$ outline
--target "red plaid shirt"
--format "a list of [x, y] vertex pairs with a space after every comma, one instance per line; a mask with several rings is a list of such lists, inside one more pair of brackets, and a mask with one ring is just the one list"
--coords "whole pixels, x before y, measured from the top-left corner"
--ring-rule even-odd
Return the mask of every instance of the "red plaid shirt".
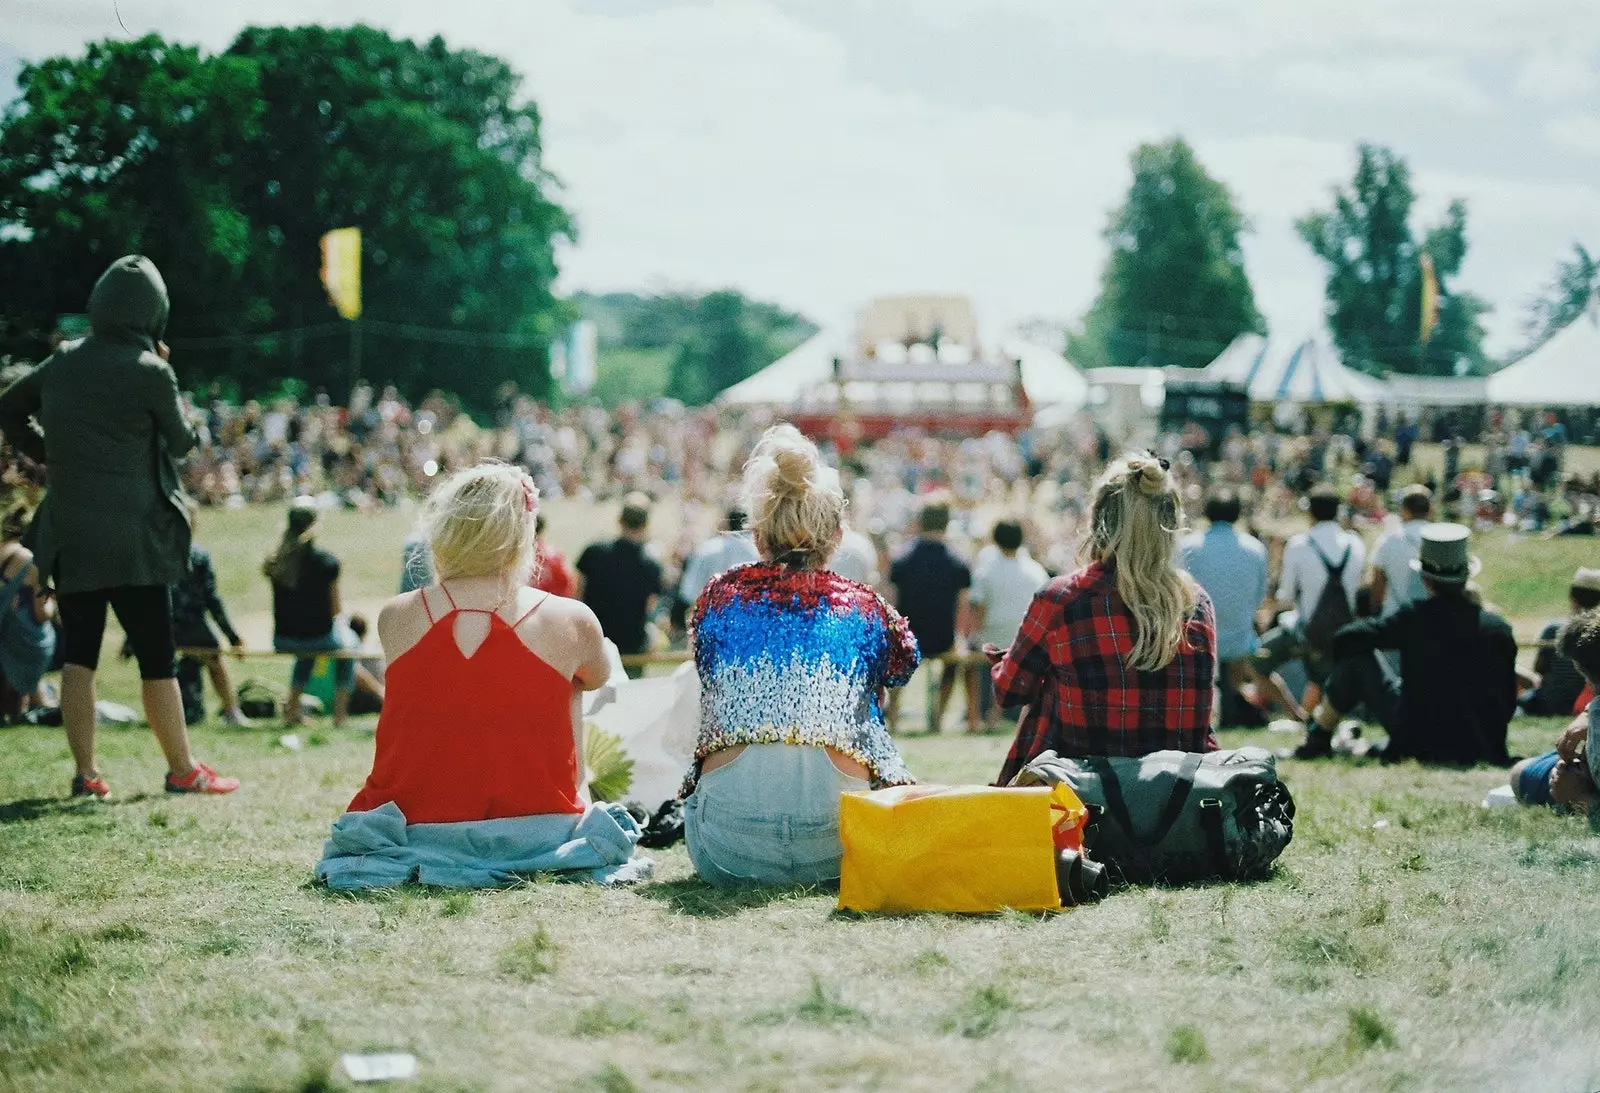
[[1200, 590], [1198, 607], [1186, 626], [1185, 642], [1171, 663], [1159, 671], [1136, 671], [1125, 666], [1135, 640], [1135, 620], [1117, 590], [1114, 567], [1097, 563], [1050, 583], [1036, 595], [1009, 651], [992, 669], [997, 702], [1029, 706], [997, 784], [1005, 785], [1033, 758], [1049, 748], [1064, 756], [1139, 756], [1167, 748], [1198, 753], [1218, 749], [1211, 722], [1216, 664], [1214, 611], [1208, 596]]

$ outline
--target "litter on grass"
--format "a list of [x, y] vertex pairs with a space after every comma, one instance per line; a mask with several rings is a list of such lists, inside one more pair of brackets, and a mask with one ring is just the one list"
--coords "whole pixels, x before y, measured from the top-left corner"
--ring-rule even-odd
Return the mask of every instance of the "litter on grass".
[[344, 1054], [341, 1058], [342, 1067], [353, 1082], [376, 1082], [414, 1079], [419, 1073], [418, 1061], [415, 1056], [408, 1053], [380, 1053], [376, 1054]]
[[1517, 803], [1516, 798], [1511, 786], [1508, 784], [1491, 789], [1482, 802], [1482, 807], [1487, 809], [1512, 806]]

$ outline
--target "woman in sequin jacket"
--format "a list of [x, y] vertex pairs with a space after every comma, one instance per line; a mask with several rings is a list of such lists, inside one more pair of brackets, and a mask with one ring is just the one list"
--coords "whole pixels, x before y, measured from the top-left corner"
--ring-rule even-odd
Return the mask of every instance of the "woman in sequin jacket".
[[919, 663], [916, 642], [904, 620], [872, 590], [824, 569], [841, 538], [845, 501], [836, 472], [822, 463], [816, 447], [789, 425], [769, 429], [745, 467], [745, 489], [761, 561], [732, 569], [706, 585], [691, 621], [702, 691], [701, 722], [694, 763], [684, 787], [687, 849], [699, 875], [712, 884], [829, 882], [839, 877], [841, 849], [837, 831], [841, 792], [914, 781], [885, 727], [882, 710], [884, 688], [904, 686]]

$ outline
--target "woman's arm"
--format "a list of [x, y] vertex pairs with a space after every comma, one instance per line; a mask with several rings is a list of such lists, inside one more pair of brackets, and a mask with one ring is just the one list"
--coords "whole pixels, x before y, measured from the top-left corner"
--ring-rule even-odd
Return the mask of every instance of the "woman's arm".
[[577, 646], [584, 651], [583, 659], [574, 675], [574, 681], [582, 690], [589, 691], [597, 690], [610, 680], [611, 667], [601, 627], [592, 612], [585, 608], [575, 622]]
[[38, 568], [31, 562], [31, 551], [27, 574], [24, 584], [32, 590], [32, 614], [35, 622], [43, 624], [55, 616], [55, 607], [52, 595], [40, 585]]
[[1031, 704], [1037, 699], [1052, 666], [1047, 646], [1054, 623], [1060, 616], [1060, 605], [1040, 591], [1033, 599], [1010, 649], [1005, 652], [992, 671], [996, 701], [1003, 706]]
[[159, 365], [150, 364], [150, 408], [159, 432], [166, 444], [168, 454], [175, 459], [183, 456], [198, 444], [198, 434], [188, 420], [174, 371], [162, 360]]
[[920, 663], [920, 649], [907, 621], [892, 607], [885, 603], [884, 608], [887, 631], [888, 654], [883, 686], [890, 688], [904, 687], [909, 681]]
[[330, 582], [329, 588], [330, 610], [333, 617], [336, 618], [340, 616], [342, 612], [342, 604], [339, 587], [339, 581], [336, 579]]

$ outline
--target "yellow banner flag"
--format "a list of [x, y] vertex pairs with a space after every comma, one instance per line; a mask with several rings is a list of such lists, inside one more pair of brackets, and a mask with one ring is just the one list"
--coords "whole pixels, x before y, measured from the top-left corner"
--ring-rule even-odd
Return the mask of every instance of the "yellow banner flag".
[[1432, 256], [1425, 252], [1420, 256], [1421, 278], [1421, 312], [1419, 333], [1420, 341], [1425, 344], [1429, 339], [1438, 321], [1439, 301], [1439, 289]]
[[321, 238], [321, 277], [331, 302], [341, 316], [352, 321], [362, 313], [361, 272], [361, 230], [355, 226], [328, 231]]

